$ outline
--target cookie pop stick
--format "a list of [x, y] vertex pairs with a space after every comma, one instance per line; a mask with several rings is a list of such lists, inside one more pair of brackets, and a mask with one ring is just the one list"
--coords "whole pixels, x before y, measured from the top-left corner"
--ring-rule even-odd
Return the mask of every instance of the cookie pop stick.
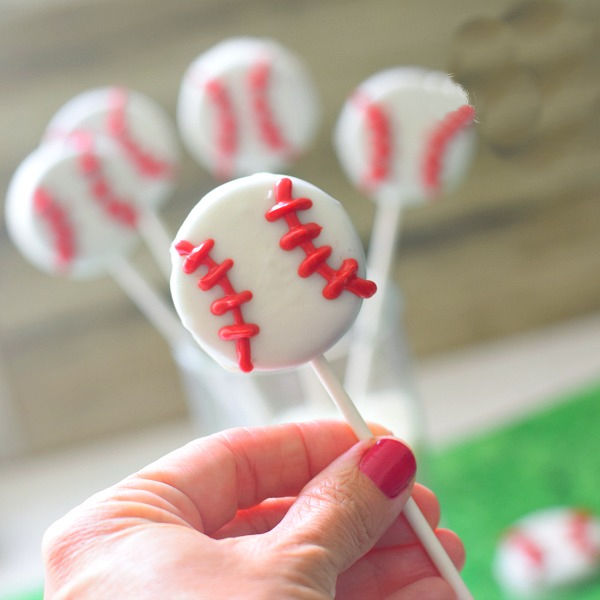
[[166, 201], [175, 186], [175, 177], [179, 160], [179, 152], [174, 127], [160, 106], [149, 98], [136, 92], [116, 87], [107, 87], [86, 91], [73, 98], [60, 108], [51, 120], [44, 137], [46, 141], [67, 138], [77, 132], [89, 132], [110, 137], [121, 148], [123, 160], [129, 163], [138, 180], [139, 214], [136, 225], [160, 269], [168, 279], [171, 265], [167, 254], [171, 239], [156, 210]]
[[42, 145], [23, 161], [12, 178], [6, 198], [6, 224], [12, 239], [23, 255], [39, 268], [51, 274], [81, 279], [97, 277], [105, 273], [110, 274], [171, 345], [181, 342], [188, 337], [173, 313], [162, 299], [130, 264], [125, 257], [139, 239], [134, 225], [139, 211], [134, 200], [137, 187], [137, 178], [117, 147], [108, 139], [95, 139], [93, 147], [83, 146], [72, 139], [68, 142], [55, 142]]
[[178, 126], [185, 145], [194, 158], [217, 178], [223, 180], [260, 171], [285, 169], [305, 149], [314, 137], [318, 120], [318, 103], [314, 85], [305, 67], [296, 56], [276, 42], [268, 39], [241, 37], [223, 41], [199, 56], [187, 69], [180, 88], [177, 116]]
[[[209, 355], [226, 368], [244, 371], [286, 369], [309, 363], [360, 439], [373, 437], [370, 430], [322, 355], [348, 330], [356, 317], [363, 299], [374, 294], [376, 284], [362, 278], [364, 263], [361, 243], [346, 213], [336, 200], [311, 184], [293, 177], [261, 173], [224, 184], [207, 194], [192, 210], [180, 228], [171, 250], [172, 264], [171, 290], [175, 307], [184, 325]], [[462, 599], [472, 598], [455, 568], [414, 502], [410, 500], [404, 513], [436, 566]]]
[[344, 105], [335, 129], [334, 142], [339, 160], [350, 180], [377, 202], [367, 262], [367, 273], [379, 282], [380, 293], [375, 301], [367, 305], [356, 322], [347, 364], [345, 384], [352, 393], [361, 396], [365, 394], [373, 360], [374, 342], [380, 326], [382, 307], [394, 252], [399, 235], [400, 218], [404, 207], [436, 199], [441, 193], [457, 185], [463, 177], [472, 157], [474, 148], [473, 109], [469, 104], [466, 92], [445, 73], [414, 68], [395, 68], [376, 74], [361, 84]]

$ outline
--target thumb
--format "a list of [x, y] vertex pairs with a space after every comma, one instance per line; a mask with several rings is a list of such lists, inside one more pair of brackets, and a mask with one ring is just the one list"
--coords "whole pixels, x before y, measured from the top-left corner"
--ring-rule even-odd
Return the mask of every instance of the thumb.
[[373, 547], [378, 540], [399, 515], [412, 490], [416, 471], [416, 461], [411, 449], [399, 440], [389, 437], [376, 440], [367, 440], [358, 443], [337, 459], [306, 485], [282, 521], [272, 532], [285, 547], [293, 549], [293, 555], [304, 563], [299, 567], [306, 573], [312, 573], [319, 579], [318, 583], [329, 591], [335, 584], [337, 576]]

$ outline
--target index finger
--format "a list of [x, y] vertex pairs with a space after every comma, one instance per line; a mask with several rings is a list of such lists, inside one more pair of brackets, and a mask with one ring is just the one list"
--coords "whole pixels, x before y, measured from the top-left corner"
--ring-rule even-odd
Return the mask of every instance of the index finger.
[[[160, 459], [137, 473], [135, 477], [161, 483], [160, 489], [170, 495], [168, 501], [177, 506], [179, 514], [195, 528], [207, 534], [211, 534], [233, 518], [238, 510], [256, 505], [268, 498], [294, 496], [317, 474], [336, 458], [358, 441], [348, 424], [336, 421], [314, 421], [265, 427], [232, 429], [196, 440]], [[373, 425], [372, 429], [377, 436], [389, 433], [383, 427]]]

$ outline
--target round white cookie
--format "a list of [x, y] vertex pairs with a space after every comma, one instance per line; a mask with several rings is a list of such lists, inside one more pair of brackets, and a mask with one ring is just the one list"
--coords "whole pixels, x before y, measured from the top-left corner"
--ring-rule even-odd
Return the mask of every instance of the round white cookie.
[[129, 161], [139, 177], [140, 198], [150, 208], [155, 208], [167, 199], [175, 184], [175, 178], [179, 160], [179, 149], [174, 125], [161, 106], [143, 94], [119, 87], [106, 87], [86, 91], [73, 98], [60, 108], [49, 123], [45, 136], [46, 141], [65, 137], [77, 130], [89, 131], [109, 136], [119, 145], [125, 160]]
[[545, 597], [548, 592], [557, 588], [574, 584], [591, 577], [600, 571], [600, 519], [578, 509], [558, 507], [535, 512], [516, 522], [504, 535], [497, 548], [494, 563], [494, 571], [497, 579], [501, 586], [511, 593], [523, 597]]
[[305, 67], [296, 56], [276, 42], [268, 39], [243, 37], [225, 40], [199, 56], [187, 69], [180, 86], [177, 117], [180, 134], [187, 148], [197, 161], [219, 178], [226, 179], [259, 171], [283, 169], [299, 154], [305, 150], [314, 136], [318, 120], [318, 103], [314, 85]]
[[171, 252], [172, 262], [171, 290], [175, 307], [184, 325], [207, 352], [227, 369], [268, 370], [297, 366], [323, 353], [341, 337], [356, 317], [362, 299], [375, 293], [375, 285], [361, 278], [364, 272], [364, 260], [361, 242], [341, 204], [314, 185], [299, 179], [282, 175], [260, 173], [223, 184], [206, 195], [192, 210], [177, 233]]
[[339, 160], [349, 179], [357, 186], [377, 198], [392, 198], [408, 204], [421, 202], [455, 186], [463, 177], [471, 161], [475, 145], [475, 137], [472, 125], [474, 113], [465, 90], [445, 73], [409, 67], [389, 69], [374, 75], [361, 84], [344, 104], [334, 131], [334, 145]]
[[58, 141], [43, 144], [25, 159], [17, 169], [9, 185], [6, 202], [6, 223], [10, 236], [23, 255], [39, 268], [50, 273], [82, 278], [100, 275], [111, 261], [130, 250], [138, 238], [135, 228], [138, 216], [137, 206], [138, 178], [118, 147], [109, 139], [83, 134], [66, 142]]

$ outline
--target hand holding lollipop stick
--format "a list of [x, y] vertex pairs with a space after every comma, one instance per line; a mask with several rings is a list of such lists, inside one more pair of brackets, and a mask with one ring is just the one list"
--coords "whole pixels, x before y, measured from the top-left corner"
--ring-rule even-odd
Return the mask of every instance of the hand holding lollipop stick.
[[363, 310], [355, 325], [347, 363], [345, 385], [352, 393], [362, 397], [366, 391], [371, 370], [375, 342], [381, 323], [382, 309], [395, 248], [398, 241], [401, 215], [404, 207], [436, 199], [440, 194], [457, 185], [463, 177], [472, 157], [474, 148], [473, 109], [464, 90], [444, 73], [415, 68], [395, 68], [378, 73], [361, 84], [344, 105], [335, 129], [334, 144], [341, 164], [351, 181], [377, 202], [367, 261], [367, 271], [379, 284], [379, 296]]
[[136, 217], [135, 226], [146, 243], [159, 268], [168, 279], [170, 272], [168, 253], [171, 237], [158, 214], [158, 209], [167, 199], [173, 190], [179, 161], [179, 151], [174, 126], [159, 105], [140, 93], [117, 87], [105, 87], [86, 91], [73, 98], [60, 108], [49, 123], [44, 137], [45, 141], [68, 140], [74, 136], [81, 138], [100, 135], [109, 137], [120, 150], [122, 159], [130, 165], [132, 175], [137, 178], [137, 194], [140, 199]]
[[6, 221], [9, 234], [23, 255], [39, 268], [51, 274], [83, 279], [110, 274], [131, 299], [172, 346], [187, 340], [188, 335], [165, 302], [133, 267], [126, 257], [136, 244], [138, 237], [135, 225], [139, 211], [138, 196], [138, 177], [117, 146], [108, 138], [92, 137], [84, 139], [74, 137], [41, 145], [20, 164], [11, 181], [6, 198]]
[[[361, 243], [346, 213], [336, 200], [311, 184], [293, 177], [261, 173], [224, 184], [207, 194], [193, 209], [180, 228], [171, 250], [172, 264], [171, 290], [176, 309], [184, 325], [209, 355], [226, 368], [245, 371], [285, 369], [309, 363], [360, 439], [373, 437], [371, 432], [322, 355], [345, 333], [356, 317], [363, 299], [372, 296], [377, 288], [373, 282], [363, 279], [364, 263]], [[460, 576], [412, 499], [406, 506], [405, 514], [435, 565], [462, 599], [471, 598]]]

